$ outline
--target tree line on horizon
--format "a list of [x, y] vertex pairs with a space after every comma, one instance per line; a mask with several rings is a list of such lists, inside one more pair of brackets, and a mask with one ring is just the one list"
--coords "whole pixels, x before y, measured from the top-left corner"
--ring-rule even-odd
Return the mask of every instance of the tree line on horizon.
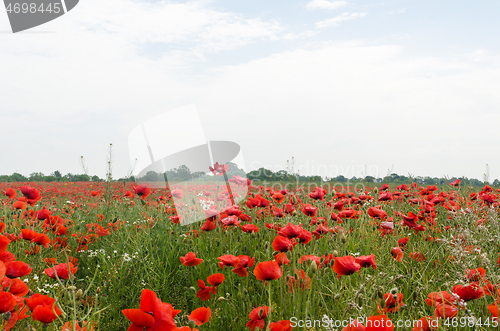
[[[383, 183], [399, 185], [404, 184], [410, 184], [414, 182], [423, 185], [445, 185], [459, 178], [458, 177], [446, 178], [423, 176], [410, 177], [393, 173], [382, 178], [376, 178], [372, 176], [367, 176], [358, 178], [354, 176], [350, 178], [341, 175], [330, 178], [328, 177], [324, 178], [318, 175], [308, 176], [292, 174], [284, 170], [280, 170], [276, 172], [265, 168], [262, 168], [246, 173], [246, 177], [257, 184], [268, 182], [298, 182], [333, 183], [359, 183], [372, 184]], [[64, 175], [57, 170], [48, 175], [38, 172], [32, 173], [27, 177], [18, 173], [14, 173], [11, 175], [0, 175], [0, 182], [102, 182], [106, 180], [95, 175], [91, 176], [86, 174], [76, 174], [68, 173]], [[176, 181], [185, 181], [200, 177], [205, 173], [194, 172], [192, 174], [187, 166], [181, 166], [164, 173], [157, 173], [153, 171], [148, 172], [137, 180], [146, 181], [156, 181], [167, 178]], [[474, 178], [460, 177], [463, 185], [482, 186], [486, 184], [491, 185], [496, 187], [500, 187], [500, 180], [496, 179], [492, 182], [482, 181]], [[234, 164], [229, 163], [229, 169], [228, 174], [230, 178], [234, 175], [245, 176], [245, 172]], [[117, 179], [116, 181], [134, 182], [137, 179], [133, 176]]]

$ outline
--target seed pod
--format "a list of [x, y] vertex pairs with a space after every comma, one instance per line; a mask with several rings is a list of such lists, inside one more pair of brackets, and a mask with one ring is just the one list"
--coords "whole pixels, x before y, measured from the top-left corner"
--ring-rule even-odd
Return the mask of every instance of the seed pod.
[[81, 299], [83, 297], [83, 293], [82, 289], [78, 289], [78, 290], [75, 295], [76, 299]]

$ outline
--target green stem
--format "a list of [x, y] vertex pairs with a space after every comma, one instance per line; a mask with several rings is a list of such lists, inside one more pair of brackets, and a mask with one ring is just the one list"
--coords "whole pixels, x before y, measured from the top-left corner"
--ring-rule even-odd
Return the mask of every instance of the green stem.
[[[313, 284], [314, 274], [311, 278], [309, 291], [308, 296], [308, 298], [306, 304], [305, 317], [305, 321], [307, 320], [308, 310], [311, 296]], [[304, 323], [304, 330], [306, 330], [306, 323]]]
[[268, 325], [266, 330], [270, 330], [270, 325], [272, 321], [271, 317], [272, 315], [272, 296], [271, 287], [272, 281], [269, 281], [268, 295], [269, 301], [268, 305], [269, 305], [268, 321], [269, 321]]

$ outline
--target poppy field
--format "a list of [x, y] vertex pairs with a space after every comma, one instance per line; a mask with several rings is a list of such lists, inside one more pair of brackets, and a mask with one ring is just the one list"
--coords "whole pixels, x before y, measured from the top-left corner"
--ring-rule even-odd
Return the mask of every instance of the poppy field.
[[199, 199], [204, 201], [206, 220], [182, 226], [183, 215], [177, 214], [172, 195], [182, 199], [181, 190], [153, 189], [128, 182], [26, 183], [0, 183], [1, 202], [0, 219], [0, 273], [3, 279], [0, 297], [2, 330], [130, 330], [134, 331], [205, 330], [491, 330], [497, 329], [498, 308], [500, 304], [500, 227], [499, 190], [491, 187], [466, 187], [458, 180], [443, 186], [402, 185], [391, 187], [379, 184], [364, 188], [289, 185], [286, 189], [277, 185], [265, 187], [249, 183], [247, 196], [240, 205], [232, 206], [229, 191], [210, 185], [199, 186]]

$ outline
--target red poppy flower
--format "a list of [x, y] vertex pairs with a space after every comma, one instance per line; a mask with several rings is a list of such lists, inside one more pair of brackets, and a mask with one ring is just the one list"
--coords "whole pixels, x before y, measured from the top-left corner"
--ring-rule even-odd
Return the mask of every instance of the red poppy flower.
[[215, 287], [207, 287], [204, 281], [202, 280], [198, 280], [198, 285], [200, 289], [198, 291], [196, 295], [199, 298], [203, 301], [206, 301], [210, 299], [212, 294], [216, 295], [217, 291]]
[[219, 267], [223, 270], [225, 266], [229, 266], [234, 267], [236, 268], [239, 262], [239, 258], [233, 255], [228, 255], [224, 255], [223, 256], [216, 258], [222, 262], [218, 262]]
[[238, 262], [237, 262], [235, 267], [232, 271], [242, 277], [246, 277], [248, 276], [248, 272], [247, 268], [250, 267], [254, 266], [255, 262], [255, 257], [250, 258], [249, 256], [245, 255], [240, 255], [236, 258], [238, 258]]
[[399, 262], [401, 262], [403, 258], [404, 255], [402, 249], [398, 247], [395, 247], [391, 249], [391, 254], [395, 260], [396, 259]]
[[181, 263], [185, 266], [196, 266], [202, 263], [204, 259], [196, 258], [196, 254], [192, 252], [188, 252], [184, 257], [180, 257], [180, 259]]
[[212, 286], [216, 287], [223, 283], [225, 279], [224, 275], [221, 273], [217, 273], [208, 277], [207, 280]]
[[384, 296], [383, 300], [385, 301], [385, 304], [383, 308], [378, 303], [378, 311], [380, 314], [384, 314], [388, 312], [394, 313], [399, 311], [399, 310], [406, 305], [403, 302], [403, 295], [402, 293], [394, 294], [387, 293]]
[[208, 220], [201, 226], [202, 234], [205, 231], [211, 231], [215, 229], [216, 229], [216, 224], [213, 222], [209, 220]]
[[273, 241], [272, 246], [275, 251], [284, 252], [291, 251], [293, 247], [293, 244], [291, 240], [285, 237], [279, 235], [278, 234]]
[[359, 272], [362, 266], [358, 264], [353, 256], [347, 255], [349, 256], [339, 257], [335, 257], [334, 260], [334, 264], [332, 268], [337, 274], [338, 278], [339, 280], [341, 275], [350, 275], [356, 272]]
[[458, 315], [458, 309], [454, 306], [438, 303], [437, 305], [436, 303], [436, 308], [434, 314], [435, 317], [440, 318], [452, 318]]
[[317, 207], [314, 207], [310, 204], [306, 204], [302, 209], [303, 214], [307, 216], [316, 216], [317, 214]]
[[[55, 304], [55, 308], [51, 305], [38, 305], [40, 306], [36, 306], [32, 312], [31, 316], [34, 321], [39, 321], [43, 323], [44, 324], [49, 324], [58, 318], [56, 317], [62, 314], [62, 311]], [[56, 313], [54, 315], [54, 309]]]
[[2, 291], [6, 291], [8, 288], [8, 292], [19, 297], [25, 296], [25, 295], [29, 293], [29, 289], [27, 285], [21, 279], [17, 278], [12, 279], [12, 280], [7, 277], [3, 277], [3, 279], [1, 285]]
[[327, 191], [325, 189], [318, 187], [317, 187], [315, 191], [308, 194], [308, 195], [311, 199], [318, 200], [323, 200], [325, 195], [327, 194]]
[[211, 312], [210, 308], [201, 307], [196, 309], [188, 316], [189, 321], [194, 321], [197, 326], [199, 326], [209, 321], [209, 320], [211, 316]]
[[498, 319], [499, 311], [499, 307], [495, 304], [497, 303], [492, 303], [494, 304], [488, 305], [488, 309], [492, 315], [492, 317]]
[[18, 210], [22, 209], [26, 209], [26, 207], [27, 207], [25, 202], [21, 201], [15, 201], [12, 206], [13, 206], [14, 209], [18, 209]]
[[209, 167], [209, 169], [213, 174], [214, 175], [220, 174], [221, 176], [229, 170], [229, 168], [228, 164], [224, 164], [220, 165], [219, 164], [217, 161], [212, 169], [212, 167]]
[[[26, 300], [28, 307], [32, 312], [31, 316], [33, 320], [37, 320], [45, 324], [49, 324], [54, 320], [62, 313], [55, 303], [55, 299], [48, 296], [37, 293]], [[53, 311], [55, 311], [55, 315]]]
[[255, 233], [259, 231], [259, 227], [253, 224], [247, 224], [243, 226], [241, 226], [242, 231], [248, 233]]
[[288, 224], [279, 231], [279, 235], [286, 238], [291, 239], [297, 237], [299, 237], [302, 232], [303, 228], [301, 226], [295, 225], [289, 222], [288, 223]]
[[126, 309], [121, 311], [132, 323], [127, 331], [172, 331], [177, 329], [173, 318], [181, 311], [179, 310], [175, 310], [170, 304], [161, 302], [161, 300], [157, 297], [156, 293], [148, 289], [143, 289], [141, 296], [140, 309]]
[[420, 261], [425, 261], [426, 259], [426, 258], [423, 253], [416, 252], [412, 252], [409, 254], [410, 258], [411, 258], [417, 261], [422, 262]]
[[246, 323], [246, 326], [250, 328], [251, 330], [255, 330], [258, 326], [259, 330], [264, 330], [265, 323], [264, 321], [267, 317], [269, 313], [269, 307], [267, 306], [261, 306], [255, 308], [251, 311], [249, 315], [250, 321]]
[[482, 289], [477, 282], [472, 282], [471, 284], [466, 286], [460, 285], [456, 285], [452, 288], [453, 293], [457, 294], [461, 299], [467, 302], [467, 301], [474, 300], [480, 298], [484, 296], [484, 293]]
[[360, 256], [355, 258], [355, 261], [363, 267], [368, 267], [372, 266], [374, 270], [377, 268], [375, 260], [375, 256], [376, 255], [372, 254], [369, 256]]
[[299, 243], [304, 244], [304, 245], [308, 243], [312, 240], [312, 233], [309, 231], [305, 229], [302, 229], [302, 231], [298, 238], [297, 238]]
[[3, 191], [3, 195], [7, 196], [8, 198], [13, 199], [16, 195], [16, 191], [14, 190], [15, 189], [9, 188], [5, 191]]
[[36, 211], [35, 213], [38, 220], [44, 220], [49, 219], [52, 213], [44, 206], [42, 209], [43, 210]]
[[409, 237], [405, 237], [398, 240], [398, 246], [402, 249], [404, 250], [405, 249], [407, 244], [409, 240]]
[[33, 200], [39, 200], [40, 198], [40, 194], [38, 190], [32, 187], [28, 186], [24, 186], [20, 188], [21, 191], [26, 198], [26, 199]]
[[442, 304], [455, 305], [457, 299], [447, 291], [443, 291], [439, 292], [431, 292], [428, 296], [428, 298], [424, 300], [428, 306], [435, 306], [438, 304]]
[[272, 197], [272, 199], [278, 204], [280, 204], [284, 201], [285, 197], [281, 192], [274, 192], [271, 197]]
[[281, 278], [282, 274], [282, 272], [280, 266], [274, 261], [264, 261], [266, 262], [261, 262], [257, 264], [257, 265], [254, 269], [254, 274], [257, 279], [262, 281], [275, 280]]
[[249, 197], [246, 202], [246, 206], [251, 209], [260, 206], [260, 199]]
[[[54, 279], [56, 279], [56, 273], [58, 278], [63, 279], [69, 279], [70, 277], [70, 272], [72, 276], [73, 275], [75, 274], [78, 268], [74, 267], [73, 263], [69, 262], [70, 263], [63, 263], [57, 265], [51, 268], [48, 268], [44, 270], [45, 274]], [[69, 264], [69, 268], [68, 270], [68, 265]]]
[[450, 183], [451, 186], [458, 187], [460, 185], [461, 181], [460, 179], [456, 179], [456, 180]]
[[12, 261], [14, 262], [9, 262], [5, 263], [6, 269], [5, 275], [10, 278], [14, 278], [21, 277], [25, 276], [31, 273], [32, 269], [31, 268], [27, 263], [20, 261]]
[[287, 258], [286, 253], [282, 252], [275, 255], [275, 260], [280, 266], [284, 264], [289, 265], [290, 260]]
[[367, 212], [370, 217], [375, 218], [382, 220], [385, 220], [388, 216], [388, 215], [384, 210], [373, 207], [370, 207]]
[[150, 191], [151, 191], [149, 187], [143, 186], [135, 186], [134, 188], [133, 186], [134, 193], [141, 197], [141, 199], [145, 199], [148, 195], [149, 197]]
[[486, 270], [483, 268], [480, 267], [476, 269], [467, 269], [466, 272], [466, 278], [470, 281], [479, 281], [480, 279], [484, 279], [485, 273], [486, 275]]
[[8, 245], [11, 242], [6, 236], [0, 235], [0, 254], [2, 254], [6, 253]]
[[270, 331], [292, 331], [291, 321], [289, 320], [284, 320], [277, 322], [273, 322], [269, 324]]
[[12, 293], [8, 292], [0, 292], [0, 312], [1, 314], [12, 311], [16, 306], [17, 303]]

